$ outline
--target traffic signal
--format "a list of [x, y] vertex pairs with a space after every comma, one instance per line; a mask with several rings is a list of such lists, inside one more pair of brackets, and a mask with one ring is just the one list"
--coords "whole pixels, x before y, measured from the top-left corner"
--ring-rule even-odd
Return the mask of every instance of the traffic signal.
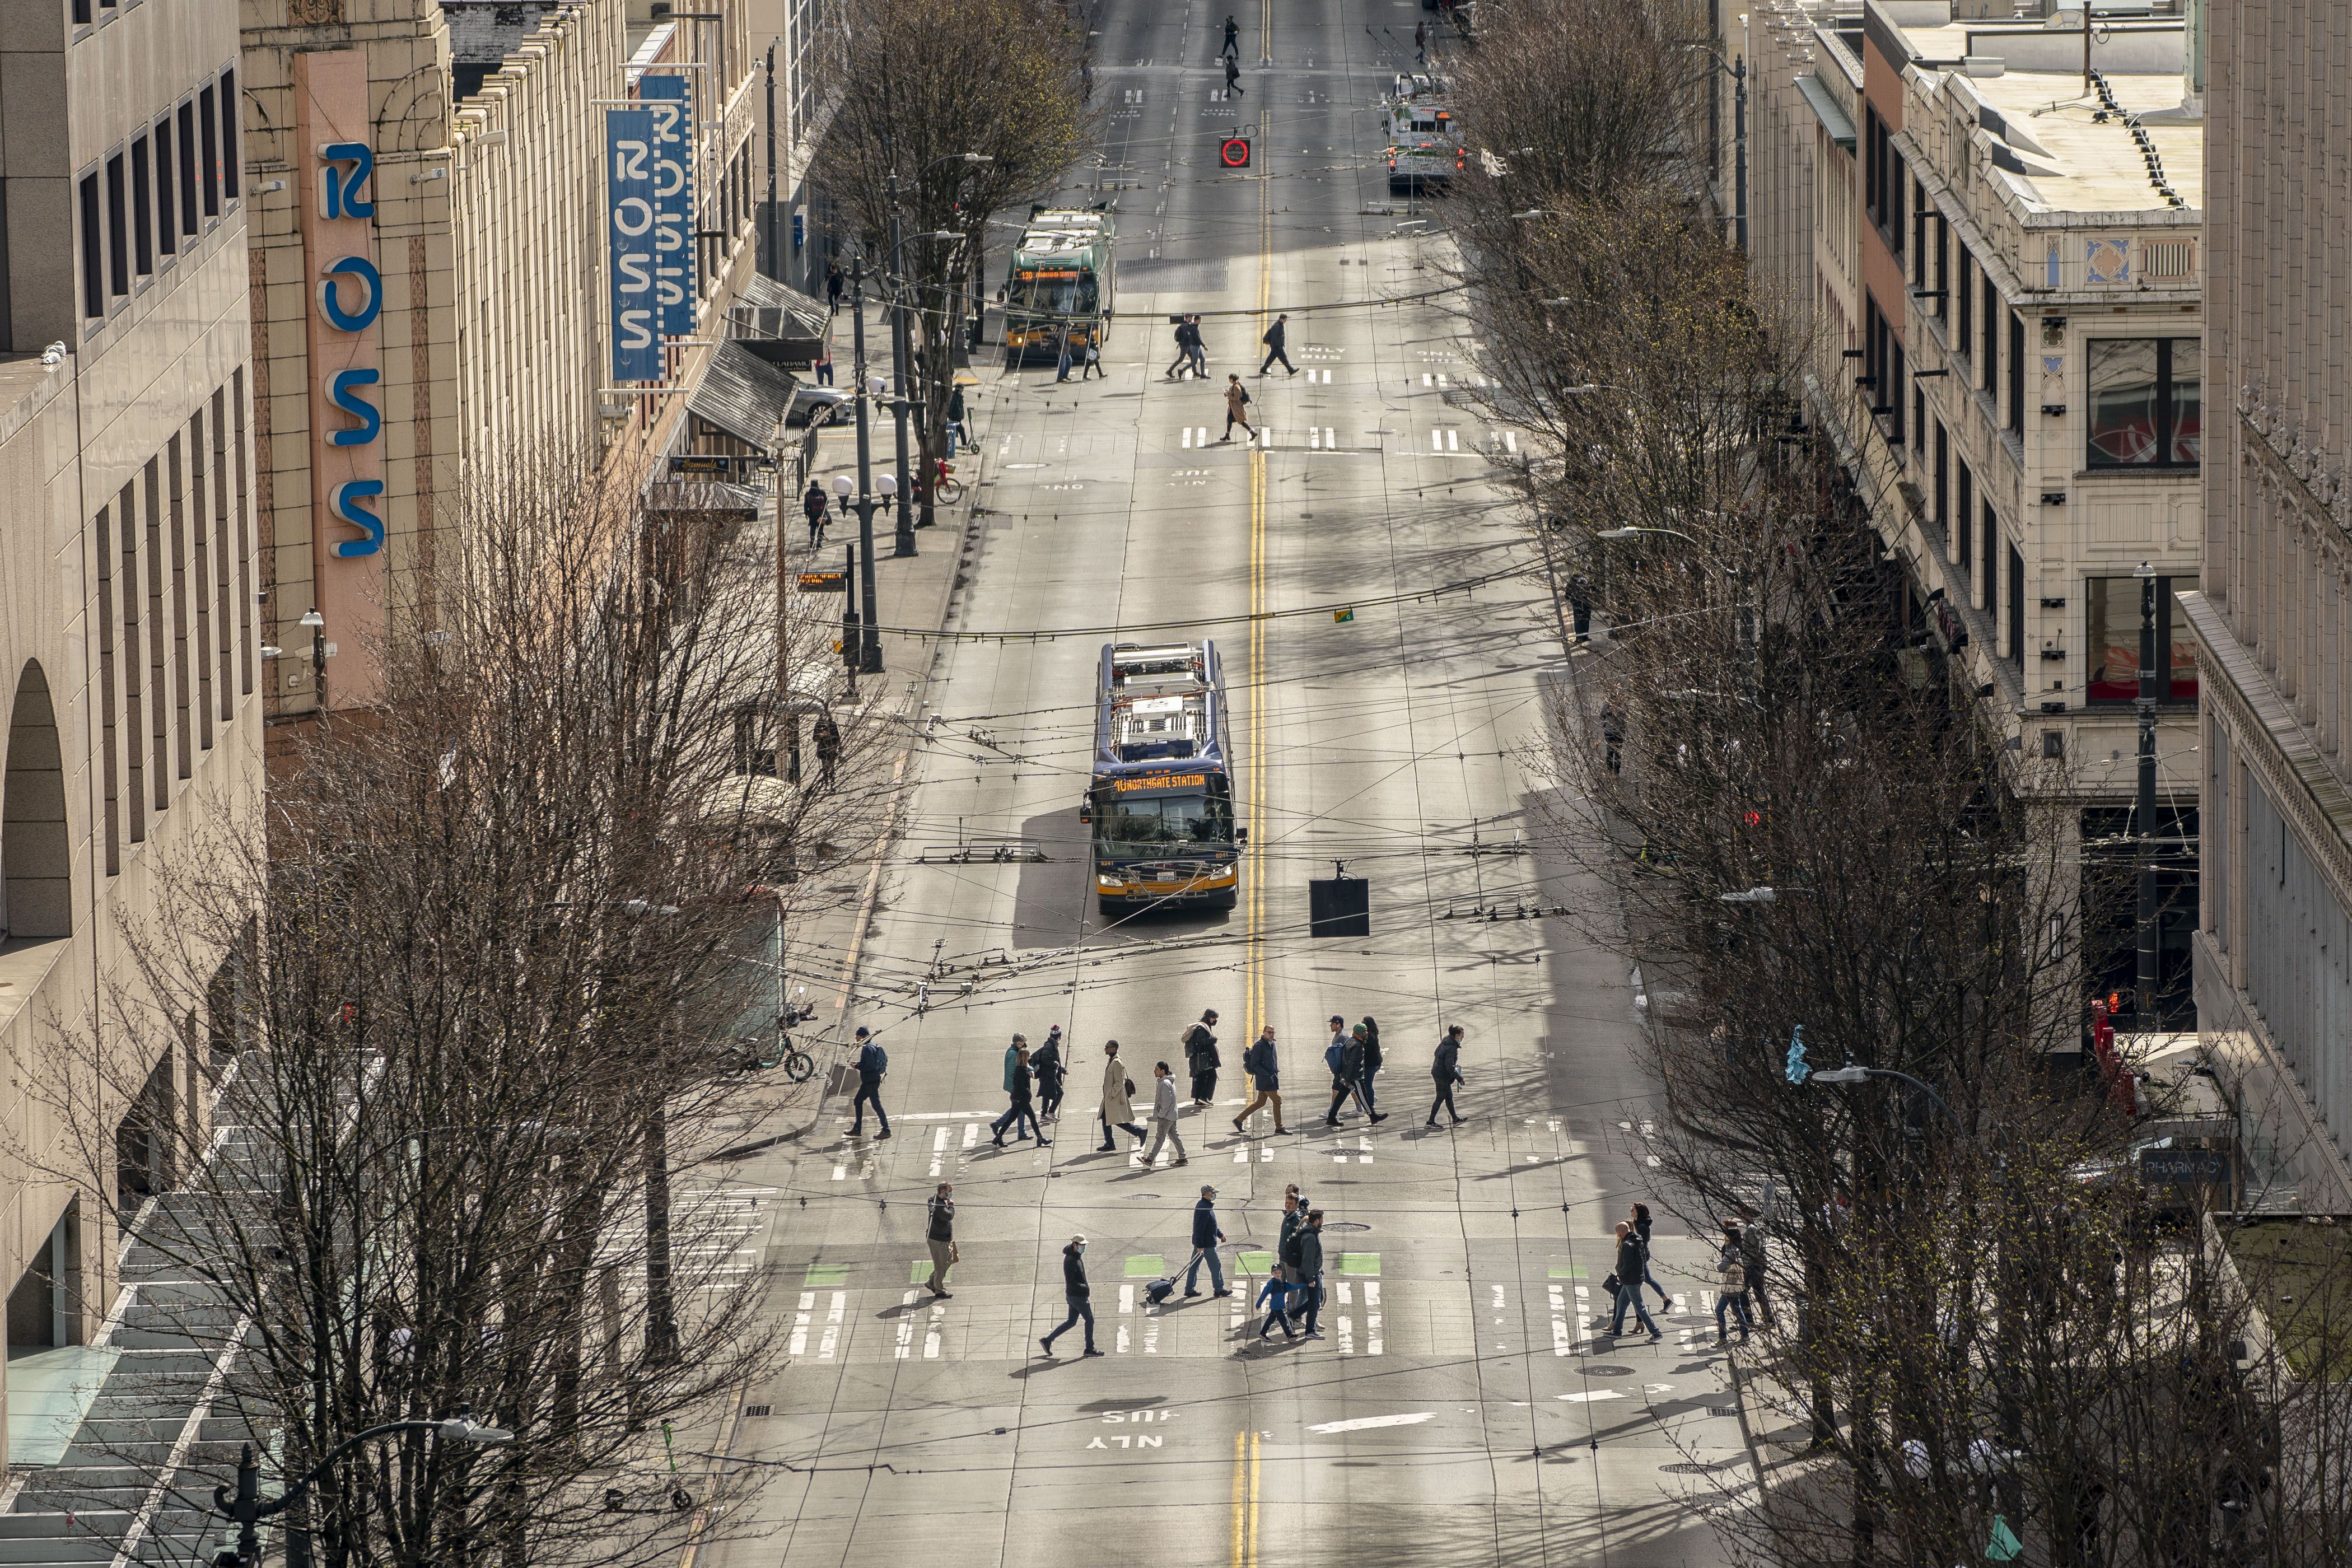
[[1795, 1026], [1788, 1053], [1785, 1071], [1788, 1079], [1791, 1084], [1801, 1085], [1812, 1071], [1806, 1060], [1807, 1051], [1801, 1037], [1801, 1025]]
[[1249, 168], [1251, 160], [1251, 142], [1246, 137], [1228, 137], [1222, 142], [1220, 152], [1220, 161], [1223, 168], [1234, 170]]

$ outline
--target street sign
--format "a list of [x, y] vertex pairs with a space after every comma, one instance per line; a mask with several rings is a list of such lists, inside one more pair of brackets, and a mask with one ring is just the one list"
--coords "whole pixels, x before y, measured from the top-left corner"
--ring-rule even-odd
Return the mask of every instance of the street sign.
[[1343, 870], [1332, 879], [1310, 879], [1310, 937], [1368, 937], [1371, 933], [1369, 914], [1369, 882], [1366, 879], [1346, 877]]
[[827, 570], [824, 571], [803, 571], [798, 575], [798, 587], [804, 593], [847, 593], [849, 574], [844, 570]]
[[1221, 164], [1227, 169], [1244, 169], [1250, 167], [1251, 154], [1251, 142], [1245, 137], [1232, 137], [1223, 140], [1220, 152]]

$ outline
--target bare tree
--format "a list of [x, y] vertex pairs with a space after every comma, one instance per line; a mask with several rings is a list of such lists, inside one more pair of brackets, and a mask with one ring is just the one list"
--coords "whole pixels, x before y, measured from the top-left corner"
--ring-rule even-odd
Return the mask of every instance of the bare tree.
[[[1095, 125], [1086, 101], [1084, 39], [1066, 7], [1052, 0], [852, 0], [845, 22], [847, 43], [840, 100], [816, 165], [823, 190], [850, 214], [864, 249], [888, 273], [908, 307], [926, 371], [922, 475], [944, 454], [944, 433], [956, 344], [970, 303], [986, 289], [982, 269], [990, 226], [999, 214], [1053, 187], [1090, 146]], [[961, 241], [908, 238], [896, 258], [891, 247], [894, 211], [903, 237], [955, 232]], [[918, 480], [927, 523], [932, 508], [928, 479]]]
[[[152, 1306], [207, 1354], [173, 1377], [276, 1443], [289, 1478], [340, 1454], [289, 1521], [305, 1548], [332, 1564], [646, 1561], [677, 1548], [689, 1519], [669, 1501], [668, 1432], [702, 1424], [774, 1358], [772, 1332], [715, 1154], [750, 1131], [761, 1101], [741, 1089], [743, 1022], [773, 1016], [764, 938], [778, 908], [801, 920], [824, 908], [815, 872], [871, 849], [881, 789], [773, 782], [753, 802], [740, 719], [772, 722], [782, 636], [807, 660], [822, 656], [823, 627], [781, 624], [772, 562], [719, 518], [649, 512], [589, 466], [552, 458], [486, 476], [457, 502], [431, 593], [399, 609], [382, 651], [384, 702], [303, 741], [262, 822], [239, 820], [155, 871], [177, 915], [169, 931], [127, 933], [137, 973], [111, 977], [98, 1016], [58, 1034], [51, 1080], [68, 1126], [87, 1134], [69, 1178], [108, 1193], [115, 1152], [78, 1106], [146, 1102], [145, 1039], [216, 1000], [219, 955], [230, 953], [242, 1004], [211, 1116], [151, 1115], [171, 1192], [137, 1226], [133, 1268], [184, 1282]], [[416, 1428], [347, 1451], [355, 1433], [464, 1410], [513, 1432], [510, 1444], [478, 1449]], [[844, 766], [868, 775], [885, 726], [845, 711]], [[173, 1481], [194, 1493], [225, 1478], [214, 1463]], [[719, 1475], [689, 1500], [707, 1506], [740, 1480]]]

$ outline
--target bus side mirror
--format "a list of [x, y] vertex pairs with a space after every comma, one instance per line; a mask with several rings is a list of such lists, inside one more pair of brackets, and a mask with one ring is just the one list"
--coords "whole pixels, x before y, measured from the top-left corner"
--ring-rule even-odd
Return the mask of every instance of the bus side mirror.
[[1090, 824], [1092, 820], [1091, 801], [1082, 802], [1078, 811], [1078, 819], [1081, 824]]
[[1235, 829], [1234, 836], [1234, 841], [1236, 845], [1245, 845], [1248, 838], [1248, 830], [1244, 827]]

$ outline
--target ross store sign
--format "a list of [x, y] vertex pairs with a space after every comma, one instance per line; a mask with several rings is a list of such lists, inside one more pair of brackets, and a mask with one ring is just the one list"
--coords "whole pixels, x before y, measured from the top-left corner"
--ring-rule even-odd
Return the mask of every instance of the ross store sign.
[[375, 255], [374, 153], [367, 135], [365, 56], [358, 51], [330, 51], [297, 57], [302, 62], [300, 139], [305, 195], [300, 205], [305, 267], [313, 283], [308, 320], [315, 548], [326, 559], [349, 560], [380, 554], [386, 536], [382, 511], [384, 491], [379, 322], [385, 295]]
[[656, 196], [653, 163], [654, 117], [651, 108], [612, 108], [605, 110], [608, 310], [611, 333], [610, 374], [614, 384], [660, 381], [663, 369], [656, 273]]
[[691, 83], [684, 74], [648, 74], [639, 80], [637, 97], [650, 108], [653, 126], [652, 148], [656, 204], [656, 291], [660, 311], [660, 331], [667, 336], [691, 337], [695, 328], [696, 258], [693, 175], [693, 120]]

